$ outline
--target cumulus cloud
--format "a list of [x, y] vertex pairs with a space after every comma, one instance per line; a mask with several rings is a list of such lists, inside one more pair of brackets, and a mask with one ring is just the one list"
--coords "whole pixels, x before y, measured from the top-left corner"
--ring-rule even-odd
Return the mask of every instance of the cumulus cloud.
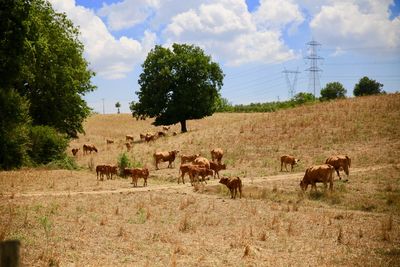
[[338, 47], [355, 47], [359, 46], [366, 47], [381, 47], [384, 49], [398, 48], [400, 45], [400, 16], [391, 20], [389, 8], [393, 1], [356, 0], [350, 1], [342, 1], [328, 2], [321, 6], [320, 10], [314, 16], [310, 23], [310, 27], [314, 35], [323, 43]]
[[98, 75], [107, 79], [117, 79], [125, 77], [137, 65], [142, 61], [149, 50], [153, 47], [156, 40], [155, 34], [148, 31], [145, 32], [144, 36], [141, 40], [137, 40], [123, 36], [117, 40], [109, 31], [103, 22], [92, 10], [76, 5], [74, 0], [49, 0], [57, 12], [65, 12], [75, 25], [79, 26], [81, 34], [81, 40], [85, 47], [85, 57], [90, 63], [92, 68]]
[[[266, 63], [279, 62], [291, 59], [295, 57], [294, 52], [286, 47], [281, 37], [281, 30], [277, 27], [268, 29], [262, 25], [268, 22], [268, 19], [258, 20], [253, 18], [253, 14], [249, 13], [245, 2], [241, 0], [221, 0], [208, 4], [201, 4], [198, 8], [194, 8], [173, 17], [163, 33], [167, 43], [178, 42], [193, 43], [202, 47], [209, 53], [212, 53], [214, 57], [224, 61], [229, 65], [238, 65], [251, 62], [261, 62]], [[288, 23], [282, 22], [280, 26], [298, 20], [295, 18], [291, 18]], [[297, 12], [293, 13], [297, 16]]]

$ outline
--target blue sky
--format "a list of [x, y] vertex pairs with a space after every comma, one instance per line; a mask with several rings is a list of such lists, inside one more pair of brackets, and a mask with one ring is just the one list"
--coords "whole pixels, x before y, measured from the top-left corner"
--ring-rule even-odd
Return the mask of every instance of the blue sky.
[[[116, 113], [115, 102], [121, 102], [123, 112], [129, 112], [129, 102], [137, 99], [135, 91], [140, 90], [137, 81], [141, 70], [140, 66], [149, 51], [157, 44], [169, 47], [173, 42], [194, 44], [201, 47], [219, 63], [225, 74], [224, 85], [221, 91], [222, 96], [234, 104], [245, 104], [253, 102], [265, 102], [289, 99], [289, 87], [283, 70], [299, 70], [294, 92], [314, 92], [310, 85], [309, 73], [310, 61], [305, 58], [310, 54], [306, 43], [312, 40], [321, 43], [316, 52], [323, 60], [318, 61], [318, 66], [321, 70], [317, 87], [317, 94], [327, 83], [336, 81], [342, 83], [347, 90], [347, 95], [352, 96], [354, 86], [364, 75], [383, 83], [386, 92], [400, 91], [400, 2], [388, 0], [259, 0], [115, 0], [50, 0], [57, 12], [65, 12], [75, 25], [80, 27], [82, 41], [85, 46], [85, 56], [96, 75], [92, 82], [99, 88], [94, 92], [87, 94], [84, 98], [95, 111], [103, 113], [103, 100], [105, 113]], [[293, 82], [295, 74], [289, 74], [289, 80]]]

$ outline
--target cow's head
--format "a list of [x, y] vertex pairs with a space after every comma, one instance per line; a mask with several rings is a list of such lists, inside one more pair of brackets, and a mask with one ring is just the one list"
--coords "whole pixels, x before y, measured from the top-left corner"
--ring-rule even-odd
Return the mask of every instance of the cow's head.
[[94, 145], [92, 149], [93, 149], [97, 154], [98, 150]]
[[227, 185], [229, 181], [229, 178], [227, 177], [222, 177], [219, 182], [219, 183]]
[[304, 180], [301, 180], [300, 182], [300, 186], [303, 191], [305, 191], [307, 189], [308, 185], [308, 184], [305, 183]]
[[295, 163], [297, 165], [300, 160], [301, 159], [295, 159], [294, 161], [294, 165]]
[[222, 170], [226, 170], [226, 164], [220, 164], [221, 171]]

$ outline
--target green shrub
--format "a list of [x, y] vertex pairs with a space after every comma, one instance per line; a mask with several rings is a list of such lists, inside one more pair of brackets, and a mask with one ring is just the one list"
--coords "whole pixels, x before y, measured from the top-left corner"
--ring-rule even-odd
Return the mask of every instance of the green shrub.
[[31, 146], [28, 153], [32, 161], [36, 164], [46, 164], [52, 161], [63, 160], [66, 156], [65, 151], [67, 147], [68, 143], [68, 139], [66, 136], [59, 133], [53, 128], [49, 126], [33, 126], [30, 133], [31, 141]]
[[0, 169], [8, 169], [19, 168], [28, 161], [27, 152], [27, 148], [29, 144], [29, 128], [31, 121], [29, 114], [29, 104], [27, 100], [19, 95], [16, 91], [0, 88]]
[[56, 160], [54, 160], [47, 164], [47, 167], [51, 169], [60, 169], [75, 170], [79, 169], [79, 167], [76, 162], [74, 158], [69, 156], [65, 156], [64, 158]]
[[132, 164], [129, 158], [126, 153], [123, 153], [118, 156], [118, 161], [117, 159], [119, 171], [120, 172], [119, 176], [124, 177], [124, 169], [132, 166]]

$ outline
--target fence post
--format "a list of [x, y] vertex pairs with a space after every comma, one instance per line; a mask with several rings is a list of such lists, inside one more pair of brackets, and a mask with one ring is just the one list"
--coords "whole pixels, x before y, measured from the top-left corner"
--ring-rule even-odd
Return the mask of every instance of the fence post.
[[19, 256], [20, 241], [18, 240], [9, 240], [1, 242], [0, 243], [0, 266], [3, 267], [18, 267], [20, 266], [19, 259], [20, 254]]

